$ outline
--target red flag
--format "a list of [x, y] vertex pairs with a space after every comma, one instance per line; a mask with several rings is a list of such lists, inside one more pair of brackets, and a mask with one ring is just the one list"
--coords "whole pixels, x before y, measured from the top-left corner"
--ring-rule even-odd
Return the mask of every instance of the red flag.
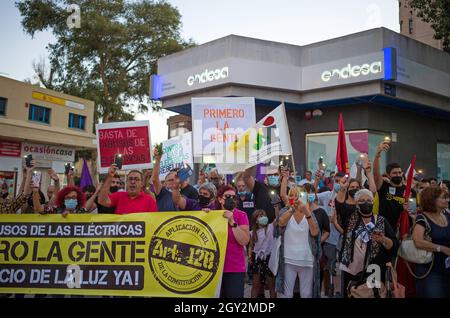
[[347, 151], [346, 144], [345, 133], [344, 124], [343, 120], [342, 113], [340, 113], [339, 120], [339, 126], [338, 141], [336, 157], [336, 163], [338, 171], [338, 172], [342, 172], [348, 174], [349, 174], [349, 167]]

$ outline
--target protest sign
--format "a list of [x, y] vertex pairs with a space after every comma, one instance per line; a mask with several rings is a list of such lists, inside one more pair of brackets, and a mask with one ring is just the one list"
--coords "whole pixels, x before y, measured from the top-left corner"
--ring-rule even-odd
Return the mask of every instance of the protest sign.
[[115, 154], [121, 154], [123, 162], [122, 170], [143, 169], [151, 168], [152, 164], [150, 144], [150, 126], [149, 121], [134, 121], [132, 122], [116, 122], [96, 125], [97, 139], [98, 162], [99, 172], [104, 173], [108, 172], [108, 168], [114, 161]]
[[223, 98], [192, 98], [193, 144], [193, 151], [196, 162], [214, 163], [221, 162], [221, 155], [225, 154], [227, 143], [236, 141], [248, 128], [255, 124], [255, 102], [253, 97], [225, 97]]
[[278, 166], [278, 156], [282, 156], [292, 155], [292, 149], [289, 131], [284, 104], [283, 103], [259, 121], [257, 124], [245, 131], [239, 139], [234, 142], [227, 145], [226, 152], [224, 158], [224, 164], [216, 164], [220, 173], [235, 173], [256, 165], [260, 163], [264, 163], [270, 160], [276, 160], [275, 165]]
[[192, 141], [192, 132], [188, 132], [180, 136], [175, 137], [163, 142], [162, 145], [163, 150], [163, 154], [161, 158], [160, 173], [160, 178], [162, 181], [170, 171], [174, 169], [178, 169], [183, 168], [186, 164], [193, 168]]
[[112, 295], [168, 297], [218, 297], [224, 261], [228, 231], [226, 220], [222, 217], [223, 211], [212, 211], [208, 213], [195, 212], [172, 213], [174, 212], [142, 213], [121, 216], [111, 215], [77, 215], [71, 214], [64, 218], [60, 215], [0, 215], [0, 293], [31, 293], [85, 295]]

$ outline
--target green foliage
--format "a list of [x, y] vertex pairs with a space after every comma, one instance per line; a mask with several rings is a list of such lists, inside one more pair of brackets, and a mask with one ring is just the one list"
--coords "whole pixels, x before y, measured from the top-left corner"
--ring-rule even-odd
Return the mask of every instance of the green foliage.
[[446, 52], [450, 52], [450, 0], [409, 0], [408, 2], [411, 7], [416, 10], [418, 17], [422, 18], [425, 22], [429, 23], [435, 32], [434, 38], [443, 41], [443, 47]]
[[[15, 3], [22, 16], [22, 27], [32, 38], [36, 32], [50, 30], [56, 38], [56, 43], [48, 44], [50, 64], [51, 82], [46, 84], [53, 89], [92, 100], [96, 104], [95, 122], [125, 121], [134, 119], [135, 114], [130, 108], [130, 102], [138, 103], [138, 112], [146, 112], [149, 106], [156, 110], [160, 104], [149, 99], [149, 77], [156, 72], [157, 60], [161, 57], [176, 52], [193, 45], [192, 41], [185, 41], [181, 39], [179, 32], [181, 25], [179, 11], [164, 1], [139, 0], [135, 1], [113, 0], [24, 0]], [[78, 4], [81, 12], [81, 28], [68, 28], [67, 19], [71, 13], [66, 11], [69, 4]]]

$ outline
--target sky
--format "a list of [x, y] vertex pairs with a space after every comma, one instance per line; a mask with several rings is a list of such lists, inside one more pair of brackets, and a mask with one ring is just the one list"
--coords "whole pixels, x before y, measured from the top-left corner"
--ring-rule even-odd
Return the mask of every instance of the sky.
[[[168, 2], [177, 7], [182, 16], [182, 26], [181, 35], [186, 39], [193, 39], [198, 45], [232, 34], [298, 45], [304, 45], [383, 26], [399, 33], [398, 0], [234, 0], [169, 0]], [[46, 45], [56, 40], [49, 31], [37, 33], [33, 39], [24, 33], [20, 24], [21, 18], [18, 10], [14, 4], [15, 0], [0, 0], [0, 42], [2, 46], [0, 53], [0, 75], [22, 80], [33, 77], [32, 61], [47, 56]], [[152, 124], [151, 128], [152, 142], [159, 142], [167, 139], [167, 130], [166, 119], [175, 113], [164, 111], [157, 114], [152, 112], [136, 116], [136, 120], [150, 119]]]

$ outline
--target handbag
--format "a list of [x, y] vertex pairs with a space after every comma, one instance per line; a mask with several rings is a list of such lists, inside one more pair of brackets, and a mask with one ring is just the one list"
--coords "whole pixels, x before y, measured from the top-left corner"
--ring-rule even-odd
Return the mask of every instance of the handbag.
[[347, 293], [349, 298], [386, 298], [387, 294], [387, 290], [385, 284], [381, 282], [379, 283], [381, 284], [380, 288], [370, 288], [366, 282], [365, 279], [363, 282], [357, 281], [351, 281], [348, 286], [348, 293]]
[[276, 276], [278, 270], [280, 253], [281, 241], [281, 235], [279, 235], [275, 240], [274, 244], [273, 245], [268, 264], [268, 266], [274, 276]]
[[[398, 256], [402, 257], [405, 261], [407, 267], [412, 276], [418, 279], [422, 279], [428, 276], [434, 264], [434, 253], [426, 250], [420, 249], [416, 247], [412, 238], [412, 233], [415, 226], [413, 226], [410, 232], [401, 243], [400, 247], [398, 251]], [[431, 263], [429, 268], [425, 274], [421, 276], [416, 275], [410, 267], [409, 262], [417, 264], [427, 264]], [[424, 239], [431, 242], [432, 240], [429, 234], [431, 232], [431, 228], [427, 219], [424, 215], [423, 220], [425, 221], [426, 227]]]
[[396, 270], [394, 268], [390, 262], [386, 264], [387, 268], [386, 274], [387, 290], [387, 298], [405, 298], [406, 290], [405, 286], [401, 285], [403, 284], [398, 283]]

